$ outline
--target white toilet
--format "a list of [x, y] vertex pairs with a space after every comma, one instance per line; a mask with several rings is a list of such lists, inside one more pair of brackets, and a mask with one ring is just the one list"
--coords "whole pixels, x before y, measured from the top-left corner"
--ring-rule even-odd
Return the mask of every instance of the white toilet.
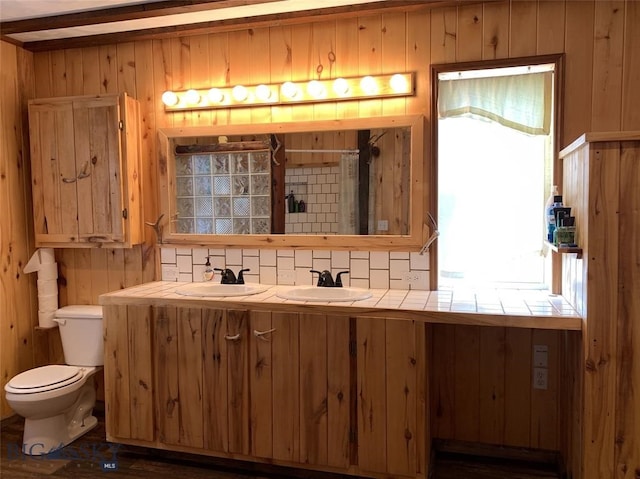
[[59, 325], [66, 365], [51, 365], [35, 368], [21, 373], [12, 378], [5, 386], [7, 402], [16, 413], [25, 418], [24, 435], [22, 450], [27, 455], [44, 455], [67, 445], [96, 426], [97, 420], [92, 414], [96, 398], [94, 382], [92, 376], [103, 364], [103, 343], [102, 306], [77, 305], [58, 308], [54, 319]]

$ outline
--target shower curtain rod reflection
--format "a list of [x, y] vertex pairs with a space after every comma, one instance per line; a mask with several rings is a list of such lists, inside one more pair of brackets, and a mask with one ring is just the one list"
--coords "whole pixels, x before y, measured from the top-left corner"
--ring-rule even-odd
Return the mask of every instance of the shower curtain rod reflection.
[[359, 149], [286, 149], [286, 153], [334, 153], [338, 154], [351, 153], [359, 153]]

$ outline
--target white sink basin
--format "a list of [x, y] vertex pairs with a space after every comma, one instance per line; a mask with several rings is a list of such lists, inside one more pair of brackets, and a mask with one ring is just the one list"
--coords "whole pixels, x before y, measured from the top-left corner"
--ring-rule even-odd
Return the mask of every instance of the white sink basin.
[[281, 298], [285, 299], [303, 301], [315, 301], [338, 302], [357, 301], [370, 298], [372, 295], [369, 291], [357, 289], [338, 287], [299, 287], [277, 292], [276, 295]]
[[261, 293], [270, 287], [258, 284], [235, 284], [203, 283], [190, 283], [184, 286], [177, 288], [175, 292], [178, 294], [187, 296], [210, 297], [244, 296]]

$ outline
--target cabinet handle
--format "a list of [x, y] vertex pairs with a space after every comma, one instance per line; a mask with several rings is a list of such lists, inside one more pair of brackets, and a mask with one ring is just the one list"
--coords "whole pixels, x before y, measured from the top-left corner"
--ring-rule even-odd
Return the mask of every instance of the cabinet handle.
[[65, 177], [61, 180], [65, 183], [72, 183], [76, 182], [76, 178], [67, 178]]
[[269, 338], [265, 338], [264, 336], [271, 333], [276, 331], [276, 328], [274, 328], [269, 330], [263, 331], [254, 330], [253, 333], [255, 337], [264, 341], [269, 341]]
[[87, 170], [89, 166], [89, 161], [86, 161], [83, 165], [83, 167], [81, 171], [76, 178], [81, 179], [91, 176], [91, 172], [87, 172]]
[[237, 341], [240, 339], [240, 335], [239, 333], [235, 335], [226, 335], [223, 337], [227, 340], [232, 341]]

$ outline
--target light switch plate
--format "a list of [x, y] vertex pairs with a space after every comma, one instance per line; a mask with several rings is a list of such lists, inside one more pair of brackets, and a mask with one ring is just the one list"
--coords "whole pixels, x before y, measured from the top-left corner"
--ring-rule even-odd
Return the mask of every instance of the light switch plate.
[[548, 345], [533, 345], [533, 359], [534, 367], [544, 368], [548, 368]]

